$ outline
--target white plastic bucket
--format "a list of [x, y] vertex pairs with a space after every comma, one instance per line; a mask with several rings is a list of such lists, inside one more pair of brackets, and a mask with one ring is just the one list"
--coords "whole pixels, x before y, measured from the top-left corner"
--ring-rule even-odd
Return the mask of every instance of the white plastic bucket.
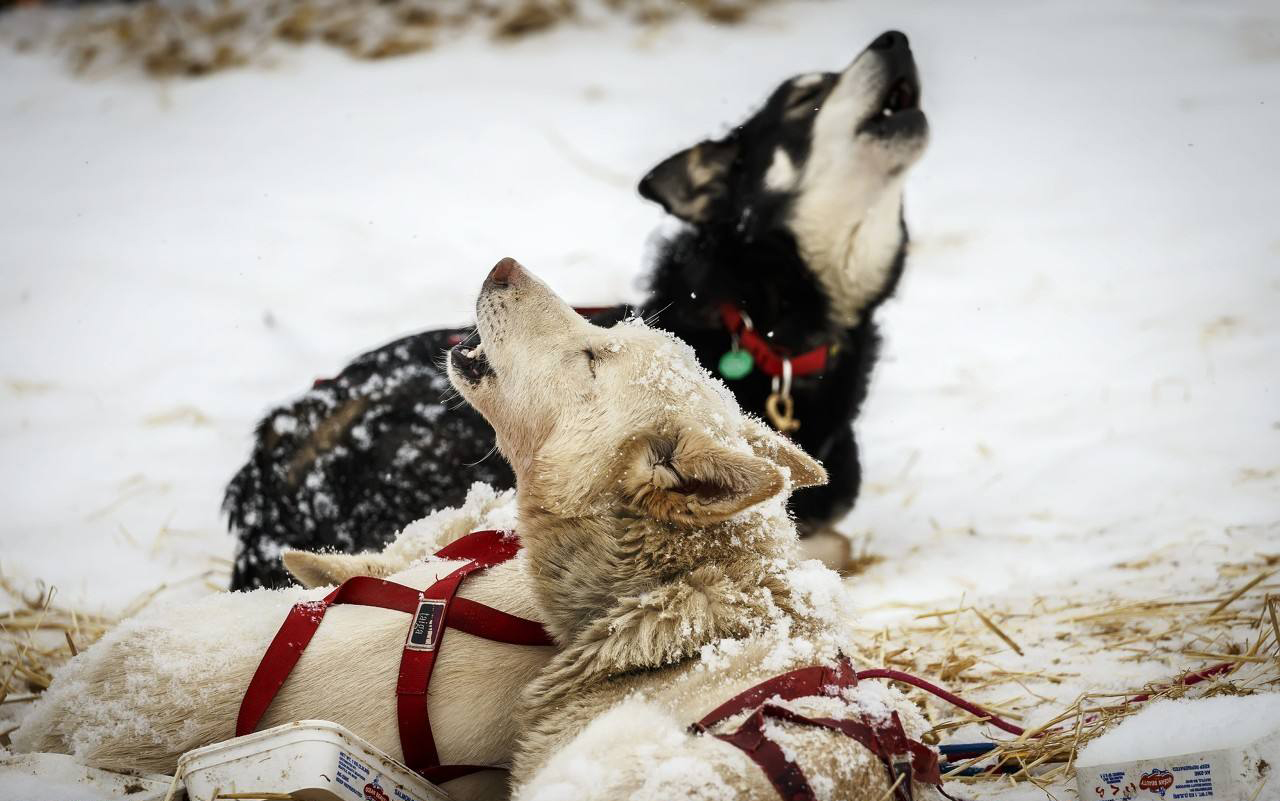
[[212, 801], [218, 794], [286, 793], [301, 801], [447, 801], [448, 794], [341, 726], [327, 721], [307, 720], [293, 722], [184, 753], [178, 765], [178, 776], [184, 780], [188, 801]]

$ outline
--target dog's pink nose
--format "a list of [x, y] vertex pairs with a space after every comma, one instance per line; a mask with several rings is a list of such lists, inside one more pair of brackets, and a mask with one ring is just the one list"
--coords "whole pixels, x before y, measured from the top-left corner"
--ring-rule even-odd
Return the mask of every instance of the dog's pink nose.
[[488, 276], [488, 282], [496, 286], [507, 286], [510, 282], [513, 275], [522, 269], [521, 265], [514, 259], [510, 257], [505, 257], [498, 262], [492, 269]]

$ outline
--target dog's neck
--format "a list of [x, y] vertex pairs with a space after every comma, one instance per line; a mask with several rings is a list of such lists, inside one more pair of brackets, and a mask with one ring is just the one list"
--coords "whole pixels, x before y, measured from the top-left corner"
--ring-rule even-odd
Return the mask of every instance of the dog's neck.
[[839, 325], [848, 328], [856, 326], [892, 292], [902, 269], [906, 233], [902, 218], [902, 189], [898, 186], [877, 199], [853, 226], [821, 213], [820, 209], [808, 207], [802, 202], [793, 210], [790, 223], [804, 258], [824, 288], [830, 301], [829, 317]]
[[728, 222], [688, 226], [661, 244], [650, 281], [651, 299], [641, 311], [645, 316], [656, 315], [657, 324], [684, 336], [694, 330], [720, 326], [718, 315], [707, 313], [719, 301], [730, 300], [752, 316], [757, 329], [773, 332], [772, 341], [798, 352], [827, 343], [868, 320], [878, 305], [892, 293], [904, 267], [906, 232], [901, 216], [901, 190], [886, 192], [856, 223], [791, 212], [789, 227], [775, 227], [766, 233], [748, 233]]
[[794, 615], [789, 588], [782, 576], [792, 531], [776, 531], [762, 522], [771, 518], [748, 513], [726, 522], [693, 530], [636, 517], [556, 518], [518, 493], [521, 537], [529, 556], [529, 568], [544, 624], [564, 649], [558, 661], [577, 676], [596, 679], [674, 664], [697, 654], [704, 645], [757, 632], [782, 615]]

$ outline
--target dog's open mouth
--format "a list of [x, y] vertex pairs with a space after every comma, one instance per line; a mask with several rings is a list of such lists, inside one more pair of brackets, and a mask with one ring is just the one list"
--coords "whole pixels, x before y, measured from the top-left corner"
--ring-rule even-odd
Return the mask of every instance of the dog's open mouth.
[[877, 136], [885, 136], [908, 135], [923, 127], [924, 115], [920, 108], [921, 90], [920, 83], [913, 67], [907, 72], [896, 77], [889, 82], [875, 110], [858, 127], [858, 133], [870, 133]]
[[879, 113], [881, 117], [890, 117], [899, 112], [919, 108], [919, 84], [912, 76], [905, 76], [893, 82], [885, 96]]
[[469, 347], [464, 344], [455, 345], [450, 351], [450, 363], [458, 374], [473, 384], [478, 384], [486, 374], [491, 376], [494, 372], [483, 352], [483, 342], [473, 347]]

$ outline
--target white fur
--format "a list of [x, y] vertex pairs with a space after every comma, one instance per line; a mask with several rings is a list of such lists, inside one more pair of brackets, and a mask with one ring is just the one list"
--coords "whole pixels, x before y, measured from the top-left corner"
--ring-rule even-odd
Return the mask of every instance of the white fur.
[[664, 801], [677, 798], [698, 801], [718, 801], [735, 797], [733, 788], [721, 778], [718, 764], [738, 762], [733, 753], [716, 749], [709, 753], [698, 753], [679, 720], [656, 704], [634, 697], [619, 704], [591, 722], [570, 745], [553, 756], [534, 781], [528, 784], [519, 795], [521, 801], [611, 801], [625, 799], [633, 801]]
[[[111, 769], [171, 773], [182, 752], [232, 737], [240, 700], [268, 645], [293, 602], [324, 596], [326, 589], [220, 593], [187, 606], [157, 609], [124, 622], [65, 666], [13, 736], [16, 750], [72, 753], [87, 764]], [[333, 606], [260, 724], [264, 727], [311, 717], [343, 724], [396, 758], [401, 758], [394, 689], [409, 616], [368, 606]], [[505, 645], [447, 630], [431, 683], [429, 714], [437, 747], [443, 763], [506, 764], [511, 757], [515, 733], [510, 714], [522, 689], [547, 661], [553, 649]], [[528, 618], [536, 616], [522, 557], [469, 577], [458, 595]], [[423, 523], [392, 552], [392, 561], [410, 561], [413, 544], [432, 550], [474, 528], [486, 512], [510, 502], [510, 494], [496, 497], [491, 490], [474, 504], [475, 516], [438, 512], [436, 530], [448, 536], [433, 538]], [[504, 797], [505, 775], [489, 772], [447, 783], [451, 795], [460, 799]], [[392, 581], [425, 588], [441, 564], [417, 564], [391, 576]]]
[[832, 299], [832, 313], [838, 323], [848, 327], [859, 322], [859, 311], [882, 287], [903, 239], [899, 224], [904, 173], [921, 155], [926, 143], [926, 137], [880, 139], [868, 134], [854, 134], [860, 124], [878, 109], [888, 78], [875, 51], [865, 51], [843, 72], [814, 120], [810, 152], [800, 177], [789, 223], [805, 257]]
[[769, 168], [766, 172], [764, 180], [767, 189], [779, 192], [788, 191], [794, 187], [797, 179], [797, 170], [791, 158], [784, 148], [778, 147], [775, 151]]

